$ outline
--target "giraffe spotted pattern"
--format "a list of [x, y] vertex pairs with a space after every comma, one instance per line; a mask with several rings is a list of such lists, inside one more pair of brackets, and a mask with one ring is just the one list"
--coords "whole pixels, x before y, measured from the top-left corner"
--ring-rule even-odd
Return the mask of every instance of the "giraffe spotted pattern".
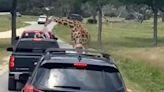
[[50, 17], [52, 18], [48, 19], [47, 23], [44, 25], [46, 26], [53, 21], [58, 23], [59, 24], [69, 27], [71, 30], [71, 39], [73, 43], [73, 47], [77, 48], [82, 47], [84, 49], [86, 49], [89, 43], [90, 37], [90, 36], [87, 30], [83, 25], [82, 23], [76, 20], [71, 20], [64, 18], [54, 17]]

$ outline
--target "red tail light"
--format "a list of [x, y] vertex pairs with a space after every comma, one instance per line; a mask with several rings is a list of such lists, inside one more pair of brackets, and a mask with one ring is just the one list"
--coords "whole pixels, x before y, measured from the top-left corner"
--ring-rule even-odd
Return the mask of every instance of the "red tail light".
[[84, 68], [88, 66], [87, 64], [83, 63], [74, 63], [74, 67], [80, 68]]
[[128, 90], [130, 89], [125, 89], [125, 91], [123, 92], [132, 92]]
[[14, 68], [15, 64], [15, 57], [14, 56], [10, 56], [9, 64], [9, 68]]
[[35, 88], [31, 85], [26, 85], [24, 89], [24, 92], [44, 92]]
[[42, 39], [34, 38], [33, 41], [35, 42], [42, 41]]

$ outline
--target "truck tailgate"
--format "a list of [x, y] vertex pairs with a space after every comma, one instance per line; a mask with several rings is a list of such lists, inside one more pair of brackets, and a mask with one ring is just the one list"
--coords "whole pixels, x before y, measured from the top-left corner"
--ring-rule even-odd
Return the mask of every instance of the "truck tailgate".
[[15, 64], [14, 68], [10, 69], [11, 73], [12, 71], [15, 72], [32, 72], [35, 67], [37, 63], [40, 59], [42, 55], [43, 54], [31, 53], [16, 53], [15, 55], [14, 53], [15, 60]]

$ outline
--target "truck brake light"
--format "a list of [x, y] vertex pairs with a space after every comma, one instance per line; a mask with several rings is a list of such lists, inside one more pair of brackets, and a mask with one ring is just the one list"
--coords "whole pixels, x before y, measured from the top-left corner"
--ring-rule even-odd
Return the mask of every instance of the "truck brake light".
[[14, 56], [10, 56], [9, 64], [9, 68], [14, 68], [15, 64], [15, 57]]
[[33, 41], [36, 42], [42, 41], [42, 39], [36, 38], [34, 38]]

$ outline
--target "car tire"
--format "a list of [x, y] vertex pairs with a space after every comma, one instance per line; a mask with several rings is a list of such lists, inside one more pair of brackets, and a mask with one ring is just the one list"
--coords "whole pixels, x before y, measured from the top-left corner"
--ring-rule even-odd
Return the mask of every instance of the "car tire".
[[14, 79], [10, 78], [8, 80], [8, 90], [11, 91], [16, 91], [16, 81]]

